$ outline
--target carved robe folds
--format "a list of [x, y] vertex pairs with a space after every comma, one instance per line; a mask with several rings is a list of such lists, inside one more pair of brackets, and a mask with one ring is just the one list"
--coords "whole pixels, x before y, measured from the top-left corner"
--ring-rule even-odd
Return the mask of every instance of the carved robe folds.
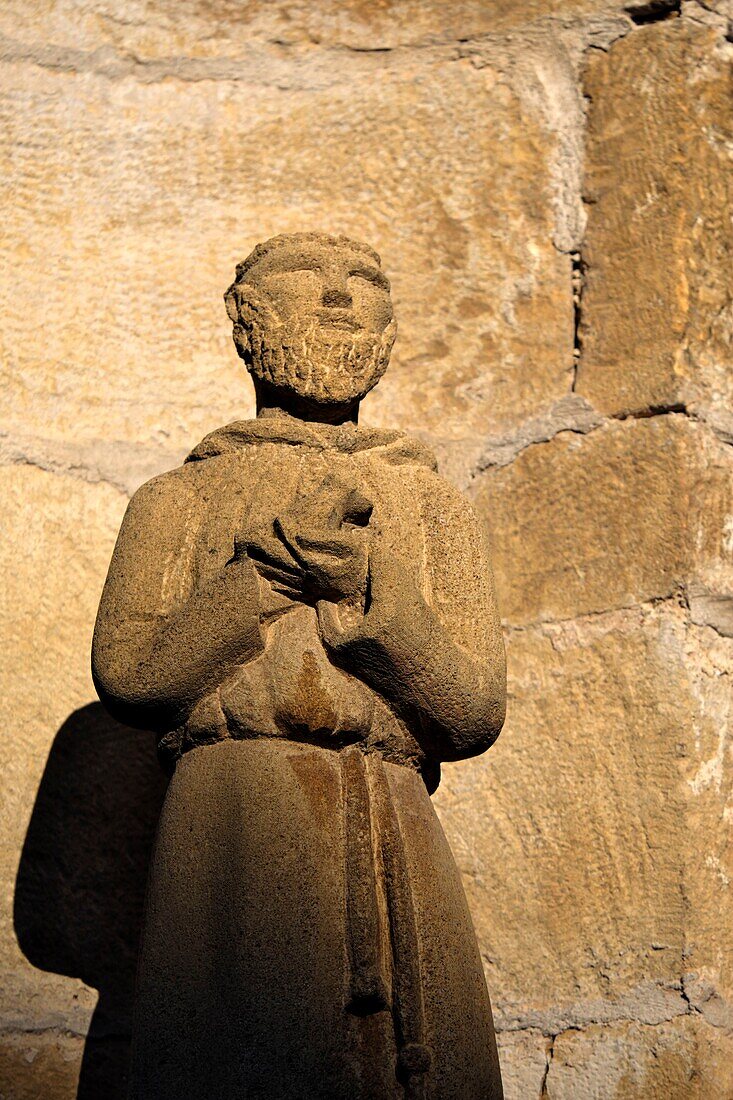
[[[184, 466], [143, 486], [129, 505], [105, 589], [95, 637], [94, 674], [106, 705], [126, 721], [163, 730], [162, 750], [174, 764], [151, 871], [138, 985], [131, 1094], [137, 1100], [433, 1098], [437, 1100], [489, 1100], [501, 1095], [490, 1007], [475, 937], [458, 873], [428, 795], [438, 782], [440, 760], [473, 755], [485, 749], [499, 729], [471, 718], [447, 732], [439, 717], [441, 696], [481, 694], [469, 671], [503, 682], [503, 655], [483, 534], [466, 501], [436, 475], [430, 453], [398, 434], [273, 418], [231, 425], [207, 438]], [[214, 597], [244, 527], [265, 526], [299, 494], [320, 492], [325, 498], [356, 490], [371, 505], [366, 534], [378, 532], [380, 558], [431, 614], [430, 654], [456, 652], [455, 673], [426, 670], [416, 694], [392, 692], [378, 636], [361, 669], [325, 643], [317, 606], [284, 595], [246, 559], [241, 560], [241, 599], [256, 609], [251, 637], [239, 637], [241, 660], [232, 656], [231, 606], [227, 619], [196, 614], [196, 601]], [[181, 671], [213, 647], [220, 676]], [[409, 621], [402, 630], [406, 652], [411, 638]], [[379, 577], [372, 578], [376, 611]], [[192, 682], [205, 686], [192, 698]], [[404, 660], [421, 661], [419, 649]]]

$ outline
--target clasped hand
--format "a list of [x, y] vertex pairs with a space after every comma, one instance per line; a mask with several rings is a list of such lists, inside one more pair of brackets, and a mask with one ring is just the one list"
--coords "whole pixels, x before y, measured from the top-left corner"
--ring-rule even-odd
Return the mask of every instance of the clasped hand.
[[271, 526], [260, 526], [258, 530], [245, 530], [235, 540], [235, 559], [246, 555], [253, 563], [259, 574], [270, 582], [274, 589], [296, 601], [315, 605], [322, 600], [337, 602], [362, 598], [367, 586], [369, 526], [373, 505], [361, 492], [345, 485], [332, 475], [328, 475], [315, 490], [297, 495], [294, 501], [273, 518]]

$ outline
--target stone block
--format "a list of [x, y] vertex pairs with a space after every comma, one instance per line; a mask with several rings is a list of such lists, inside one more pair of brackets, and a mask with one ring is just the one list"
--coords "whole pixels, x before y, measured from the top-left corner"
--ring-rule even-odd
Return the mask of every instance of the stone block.
[[714, 629], [695, 627], [688, 630], [685, 657], [694, 704], [691, 720], [693, 735], [683, 766], [686, 800], [685, 871], [683, 881], [687, 908], [684, 971], [685, 993], [695, 1010], [721, 1033], [733, 1033], [733, 923], [725, 915], [730, 912], [733, 877], [733, 850], [729, 841], [733, 812], [733, 724], [731, 718], [731, 700], [733, 696], [733, 639], [718, 635]]
[[691, 1016], [687, 1016], [670, 1023], [651, 1027], [628, 1022], [608, 1027], [591, 1027], [581, 1032], [568, 1032], [557, 1037], [548, 1074], [545, 1094], [549, 1100], [655, 1100], [711, 1100], [731, 1096], [733, 1077], [730, 1067], [733, 1050], [729, 1036], [717, 1033]]
[[[2, 343], [7, 372], [2, 395], [5, 430], [23, 442], [32, 459], [52, 441], [58, 469], [90, 463], [121, 484], [173, 464], [209, 430], [252, 411], [251, 389], [231, 342], [222, 299], [238, 260], [270, 233], [326, 228], [375, 243], [391, 278], [400, 329], [389, 374], [364, 409], [364, 421], [424, 433], [437, 441], [481, 451], [486, 434], [501, 437], [566, 394], [572, 371], [571, 261], [552, 244], [556, 218], [553, 170], [558, 141], [537, 87], [529, 94], [499, 66], [478, 67], [450, 51], [428, 56], [421, 51], [378, 64], [368, 52], [346, 51], [320, 69], [291, 63], [283, 71], [241, 64], [232, 80], [187, 80], [171, 74], [148, 82], [135, 72], [106, 72], [98, 55], [90, 63], [34, 64], [30, 57], [3, 65], [0, 159], [13, 205], [6, 218], [5, 261], [13, 270]], [[133, 444], [147, 451], [144, 464], [129, 453]]]
[[[508, 635], [509, 703], [506, 728], [489, 757], [455, 768], [447, 765], [436, 799], [441, 818], [461, 869], [494, 1002], [498, 1029], [535, 1028], [548, 1035], [565, 1029], [633, 1020], [650, 1026], [637, 1034], [652, 1035], [655, 1026], [691, 1012], [708, 1027], [700, 1058], [716, 1075], [723, 1072], [723, 1058], [714, 1070], [716, 1035], [722, 1042], [733, 1020], [733, 934], [723, 915], [729, 910], [733, 869], [730, 853], [731, 726], [730, 711], [733, 641], [689, 623], [687, 611], [671, 601], [653, 608], [621, 611], [512, 631]], [[615, 1077], [596, 1066], [601, 1098]], [[728, 1093], [702, 1090], [701, 1099]]]
[[680, 18], [639, 28], [605, 52], [593, 50], [585, 74], [585, 90], [589, 103], [585, 193], [589, 221], [582, 255], [586, 266], [580, 329], [582, 350], [576, 390], [604, 412], [614, 414], [684, 404], [728, 432], [733, 431], [733, 375], [730, 369], [733, 316], [731, 296], [733, 229], [728, 213], [733, 202], [733, 178], [729, 161], [733, 127], [729, 50], [720, 30]]
[[496, 0], [490, 6], [480, 0], [460, 0], [446, 4], [436, 0], [395, 0], [388, 4], [362, 0], [328, 0], [316, 5], [284, 0], [254, 0], [235, 13], [219, 0], [195, 0], [186, 4], [185, 17], [173, 0], [138, 0], [127, 8], [125, 19], [108, 0], [66, 0], [62, 3], [40, 3], [29, 6], [16, 0], [4, 7], [6, 29], [28, 42], [36, 40], [92, 50], [106, 47], [139, 57], [142, 61], [225, 58], [251, 52], [252, 42], [267, 45], [275, 55], [290, 47], [311, 48], [316, 45], [367, 51], [466, 40], [482, 36], [511, 32], [548, 18], [579, 18], [621, 10], [619, 0], [530, 0], [519, 5], [510, 0]]
[[504, 1100], [526, 1100], [531, 1097], [540, 1097], [547, 1067], [548, 1054], [551, 1045], [550, 1040], [537, 1030], [528, 1029], [523, 1031], [499, 1033], [497, 1037], [504, 1094]]
[[80, 1068], [85, 1041], [79, 1037], [55, 1032], [46, 1032], [39, 1034], [11, 1034], [5, 1033], [0, 1036], [0, 1096], [6, 1100], [76, 1100]]
[[562, 619], [667, 597], [693, 583], [721, 596], [733, 594], [733, 542], [730, 536], [733, 511], [733, 451], [703, 426], [678, 415], [610, 423], [584, 436], [564, 432], [548, 443], [527, 448], [510, 466], [487, 471], [474, 482], [474, 499], [489, 524], [500, 608], [508, 624], [519, 625], [539, 620]]
[[111, 965], [123, 939], [115, 941], [107, 922], [95, 933], [95, 926], [121, 898], [110, 895], [105, 912], [90, 907], [95, 890], [101, 898], [114, 881], [106, 874], [116, 859], [124, 873], [132, 852], [124, 839], [134, 813], [114, 840], [123, 847], [103, 853], [105, 830], [95, 829], [94, 805], [121, 808], [115, 785], [118, 765], [130, 776], [125, 760], [129, 747], [120, 728], [98, 730], [78, 715], [95, 697], [89, 665], [92, 626], [107, 565], [126, 500], [119, 491], [23, 466], [0, 468], [4, 536], [0, 552], [4, 589], [1, 626], [4, 650], [2, 720], [6, 735], [0, 819], [0, 984], [3, 989], [3, 1027], [85, 1032], [98, 998], [83, 961], [82, 927], [95, 940], [93, 951]]
[[147, 850], [161, 789], [150, 740], [105, 718], [93, 702], [87, 655], [93, 619], [126, 491], [175, 462], [208, 430], [252, 411], [250, 388], [229, 339], [221, 297], [238, 259], [269, 233], [301, 228], [343, 231], [377, 243], [392, 279], [401, 331], [386, 381], [366, 404], [364, 421], [424, 433], [462, 481], [491, 454], [518, 459], [475, 478], [474, 497], [491, 527], [502, 611], [507, 619], [511, 700], [507, 728], [487, 759], [446, 767], [436, 801], [463, 875], [495, 1005], [507, 1100], [545, 1095], [566, 1100], [709, 1100], [732, 1096], [733, 942], [730, 932], [730, 721], [733, 522], [730, 451], [704, 427], [681, 415], [600, 423], [600, 418], [684, 406], [722, 432], [733, 432], [730, 189], [731, 98], [721, 20], [728, 1], [683, 5], [683, 17], [635, 29], [609, 49], [588, 52], [587, 230], [576, 395], [569, 394], [573, 326], [569, 257], [557, 252], [557, 195], [573, 206], [581, 127], [565, 44], [606, 39], [598, 15], [623, 31], [625, 5], [616, 0], [347, 3], [248, 3], [235, 13], [213, 0], [127, 2], [124, 17], [106, 1], [11, 2], [0, 13], [3, 57], [0, 158], [13, 206], [5, 216], [5, 264], [12, 273], [2, 308], [4, 458], [83, 476], [53, 476], [29, 465], [0, 471], [5, 508], [3, 645], [6, 663], [0, 866], [0, 1096], [13, 1100], [107, 1095], [110, 1079], [124, 1086], [125, 1041], [134, 945]]
[[498, 1029], [534, 1027], [549, 1035], [567, 1027], [626, 1018], [660, 1022], [687, 1010], [680, 988], [687, 911], [680, 886], [686, 864], [686, 790], [682, 773], [695, 751], [690, 716], [697, 712], [686, 666], [686, 617], [683, 609], [617, 612], [564, 624], [511, 631], [508, 636], [509, 702], [506, 728], [488, 756], [457, 767], [446, 765], [436, 800], [444, 827], [461, 869], [492, 994]]

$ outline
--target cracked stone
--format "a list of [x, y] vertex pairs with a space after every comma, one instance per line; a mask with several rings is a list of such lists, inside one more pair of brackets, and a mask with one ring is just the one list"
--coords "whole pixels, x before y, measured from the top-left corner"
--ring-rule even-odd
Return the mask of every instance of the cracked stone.
[[539, 1031], [533, 1029], [517, 1032], [504, 1032], [497, 1035], [504, 1093], [504, 1100], [527, 1100], [532, 1097], [540, 1097], [542, 1085], [547, 1067], [547, 1053], [550, 1041]]
[[698, 625], [708, 625], [724, 636], [733, 637], [733, 595], [722, 595], [710, 592], [703, 585], [695, 584], [688, 587], [688, 599], [692, 621]]

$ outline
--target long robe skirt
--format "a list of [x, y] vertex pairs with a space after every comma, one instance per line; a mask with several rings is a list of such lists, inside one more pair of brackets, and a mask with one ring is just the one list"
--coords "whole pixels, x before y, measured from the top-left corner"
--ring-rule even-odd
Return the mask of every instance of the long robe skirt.
[[338, 751], [282, 739], [225, 740], [188, 751], [177, 764], [162, 813], [151, 871], [138, 979], [130, 1097], [138, 1100], [500, 1100], [502, 1093], [489, 1000], [475, 938], [459, 874], [419, 773], [351, 747]]

